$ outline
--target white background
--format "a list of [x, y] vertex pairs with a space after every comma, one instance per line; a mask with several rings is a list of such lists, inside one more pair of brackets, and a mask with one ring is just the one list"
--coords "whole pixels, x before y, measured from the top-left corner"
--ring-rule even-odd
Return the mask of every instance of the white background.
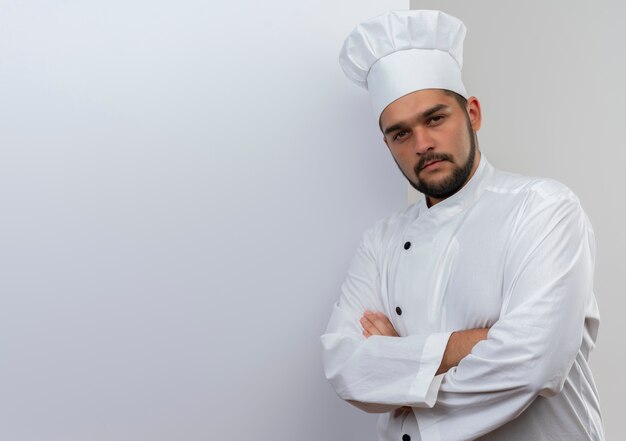
[[596, 348], [591, 354], [591, 365], [599, 391], [607, 440], [623, 439], [623, 398], [626, 394], [626, 385], [623, 381], [624, 351], [624, 262], [626, 211], [622, 202], [626, 159], [626, 89], [623, 82], [626, 77], [626, 28], [623, 24], [626, 14], [626, 3], [610, 0], [590, 2], [564, 0], [512, 2], [485, 0], [468, 2], [449, 0], [411, 0], [411, 9], [441, 9], [462, 19], [468, 28], [465, 44], [464, 82], [468, 92], [478, 97], [483, 105], [483, 126], [478, 135], [481, 149], [495, 167], [529, 175], [556, 178], [574, 190], [590, 218], [596, 234], [596, 258], [595, 289], [601, 316], [599, 335]]
[[[405, 204], [406, 187], [382, 143], [366, 94], [344, 79], [336, 60], [344, 36], [359, 22], [389, 8], [407, 9], [407, 1], [257, 2], [250, 0], [231, 2], [119, 0], [99, 1], [0, 1], [0, 439], [9, 441], [138, 440], [373, 440], [374, 417], [362, 414], [338, 400], [322, 376], [319, 340], [349, 260], [364, 228]], [[623, 52], [625, 7], [616, 2], [499, 2], [492, 0], [469, 2], [413, 1], [412, 7], [442, 8], [467, 22], [465, 84], [483, 102], [484, 124], [479, 134], [480, 147], [497, 168], [560, 179], [578, 193], [595, 227], [598, 245], [596, 289], [603, 320], [592, 364], [600, 390], [608, 439], [618, 439], [621, 386], [621, 277], [624, 213], [619, 196], [624, 158], [625, 62]]]
[[407, 9], [408, 1], [260, 2], [249, 0], [235, 2], [118, 0], [84, 2], [68, 1], [1, 1], [0, 8], [0, 441], [193, 440], [374, 440], [374, 419], [340, 401], [323, 378], [319, 341], [347, 266], [363, 230], [406, 202], [405, 186], [380, 139], [366, 93], [345, 80], [336, 60], [345, 35], [359, 22], [390, 7]]

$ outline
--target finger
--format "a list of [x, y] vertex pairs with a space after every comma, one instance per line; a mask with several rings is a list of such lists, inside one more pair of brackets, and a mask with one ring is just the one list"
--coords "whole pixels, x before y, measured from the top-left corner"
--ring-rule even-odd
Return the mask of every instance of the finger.
[[387, 316], [386, 317], [384, 313], [376, 313], [377, 317], [382, 321], [382, 326], [384, 326], [386, 332], [393, 336], [398, 336], [398, 335], [393, 325]]
[[372, 334], [365, 330], [363, 330], [363, 334], [365, 338], [369, 338]]
[[383, 335], [387, 335], [389, 332], [386, 316], [382, 313], [366, 312], [365, 316], [374, 327]]
[[379, 314], [371, 311], [365, 311], [363, 316], [364, 322], [368, 328], [369, 332], [376, 335], [387, 335], [388, 331], [384, 323], [384, 319], [383, 319], [377, 315]]
[[373, 335], [379, 335], [397, 337], [399, 336], [392, 324], [385, 314], [381, 312], [375, 312], [370, 310], [366, 310], [363, 315], [362, 320], [362, 326], [367, 329]]
[[381, 335], [380, 331], [377, 328], [368, 317], [364, 316], [360, 319], [361, 327], [371, 335]]
[[368, 314], [367, 317], [369, 320], [376, 328], [381, 335], [390, 336], [397, 336], [396, 332], [388, 318], [382, 313], [374, 313], [372, 314]]

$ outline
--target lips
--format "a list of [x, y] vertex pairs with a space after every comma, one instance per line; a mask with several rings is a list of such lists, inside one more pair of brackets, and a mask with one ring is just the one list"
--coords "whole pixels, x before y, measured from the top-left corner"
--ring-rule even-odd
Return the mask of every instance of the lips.
[[422, 169], [426, 169], [428, 167], [432, 165], [443, 161], [444, 160], [436, 160], [432, 161], [426, 164], [422, 167]]

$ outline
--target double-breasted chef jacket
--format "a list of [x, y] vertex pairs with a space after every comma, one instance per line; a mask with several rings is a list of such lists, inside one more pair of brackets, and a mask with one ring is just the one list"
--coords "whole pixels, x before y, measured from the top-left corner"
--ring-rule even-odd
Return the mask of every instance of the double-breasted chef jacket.
[[[339, 396], [365, 411], [379, 413], [378, 432], [380, 441], [419, 441], [504, 440], [509, 441], [604, 440], [597, 390], [587, 361], [597, 335], [599, 314], [593, 290], [595, 246], [593, 229], [577, 197], [565, 185], [553, 180], [523, 176], [496, 170], [481, 153], [479, 165], [470, 180], [457, 193], [429, 208], [424, 199], [382, 220], [365, 233], [351, 264], [322, 341], [325, 374]], [[488, 338], [476, 344], [469, 355], [445, 374], [435, 375], [452, 331], [489, 327]], [[365, 310], [385, 312], [400, 337], [374, 336], [364, 338], [359, 321]]]

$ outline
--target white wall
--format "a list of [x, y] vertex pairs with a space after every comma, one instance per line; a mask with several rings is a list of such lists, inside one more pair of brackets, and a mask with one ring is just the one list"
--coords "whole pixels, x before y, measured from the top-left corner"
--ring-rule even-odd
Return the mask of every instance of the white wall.
[[336, 60], [343, 39], [356, 23], [389, 8], [408, 8], [407, 1], [343, 1], [307, 2], [238, 0], [234, 2], [120, 0], [86, 1], [0, 1], [0, 396], [0, 439], [10, 441], [135, 440], [373, 440], [374, 419], [340, 402], [322, 376], [319, 341], [349, 261], [363, 231], [377, 219], [405, 205], [404, 183], [382, 144], [366, 95], [344, 79]]
[[[257, 2], [250, 0], [231, 2], [116, 0], [101, 2], [0, 0], [0, 440], [218, 440], [235, 438], [265, 440], [373, 440], [374, 417], [359, 412], [337, 399], [322, 377], [318, 340], [361, 232], [380, 217], [404, 205], [405, 185], [381, 142], [366, 94], [345, 80], [335, 60], [341, 43], [355, 24], [386, 9], [407, 7], [407, 1]], [[440, 8], [463, 19], [468, 26], [464, 72], [468, 90], [482, 100], [485, 122], [479, 136], [482, 150], [498, 168], [560, 179], [579, 195], [595, 226], [598, 245], [596, 289], [603, 319], [597, 348], [592, 357], [609, 439], [619, 439], [619, 400], [626, 392], [618, 380], [622, 364], [620, 271], [624, 216], [619, 199], [626, 138], [623, 129], [626, 68], [622, 49], [624, 6], [616, 1], [585, 2], [474, 2], [413, 0], [411, 7]]]
[[465, 2], [449, 0], [411, 0], [411, 9], [441, 9], [464, 20], [468, 28], [465, 44], [464, 80], [469, 93], [478, 97], [483, 105], [483, 126], [479, 133], [480, 147], [495, 167], [530, 175], [551, 177], [564, 182], [578, 195], [594, 226], [597, 245], [595, 289], [602, 318], [597, 346], [591, 357], [591, 364], [598, 387], [608, 440], [620, 439], [622, 431], [621, 401], [626, 394], [626, 386], [620, 380], [624, 363], [623, 346], [623, 315], [626, 305], [623, 293], [623, 251], [626, 247], [626, 237], [622, 231], [626, 222], [626, 211], [621, 201], [626, 155], [626, 134], [624, 130], [626, 93], [623, 83], [626, 76], [626, 57], [624, 53], [626, 6], [622, 2], [603, 0], [595, 2], [549, 1], [504, 2], [495, 0]]

